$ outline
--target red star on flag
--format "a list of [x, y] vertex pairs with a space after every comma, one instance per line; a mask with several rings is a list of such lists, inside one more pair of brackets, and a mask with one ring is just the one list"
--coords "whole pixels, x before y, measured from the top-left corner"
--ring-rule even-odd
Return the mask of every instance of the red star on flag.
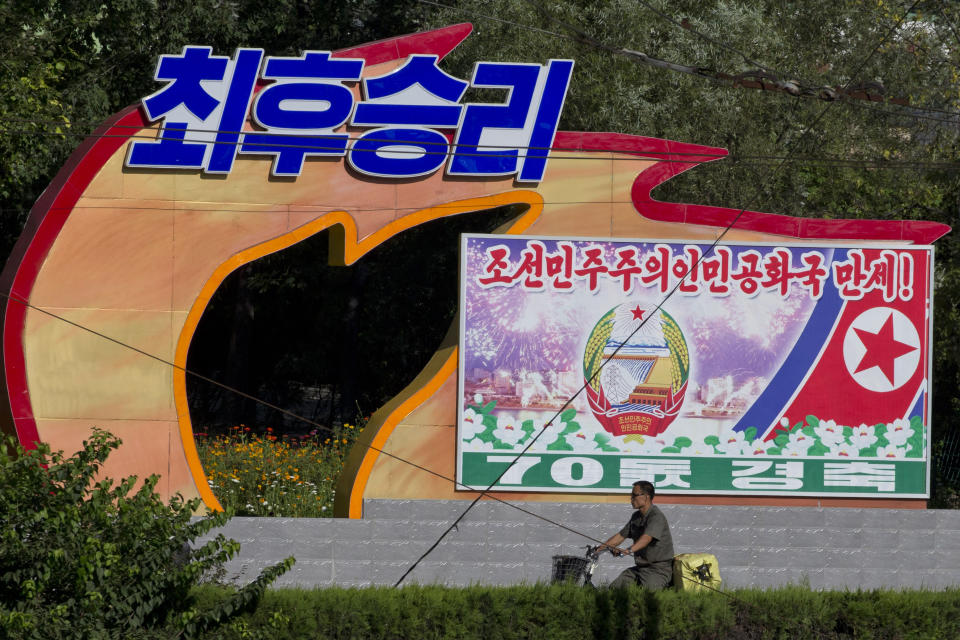
[[876, 334], [859, 328], [853, 328], [866, 350], [854, 373], [858, 373], [877, 366], [889, 381], [894, 385], [894, 361], [901, 356], [916, 350], [917, 347], [898, 341], [894, 338], [893, 325], [893, 315], [892, 312]]
[[633, 320], [642, 320], [645, 310], [642, 310], [639, 305], [634, 309], [632, 310]]

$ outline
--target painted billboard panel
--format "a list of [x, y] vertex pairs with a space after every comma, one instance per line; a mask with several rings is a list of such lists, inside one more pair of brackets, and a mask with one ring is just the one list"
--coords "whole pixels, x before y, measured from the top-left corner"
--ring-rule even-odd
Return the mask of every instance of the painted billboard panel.
[[717, 245], [659, 241], [464, 235], [461, 270], [460, 397], [457, 438], [457, 479], [468, 487], [519, 491], [606, 492], [623, 490], [639, 479], [653, 480], [660, 493], [826, 496], [927, 497], [928, 475], [932, 247], [911, 245], [751, 244]]

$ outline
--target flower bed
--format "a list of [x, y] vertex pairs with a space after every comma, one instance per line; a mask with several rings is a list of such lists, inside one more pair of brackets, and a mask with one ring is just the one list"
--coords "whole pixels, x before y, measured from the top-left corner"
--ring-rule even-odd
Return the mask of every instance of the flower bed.
[[326, 433], [315, 431], [299, 436], [274, 433], [272, 428], [259, 432], [243, 425], [232, 427], [227, 434], [214, 435], [201, 432], [195, 434], [198, 452], [210, 486], [222, 506], [240, 516], [315, 517], [332, 517], [336, 481], [349, 451], [358, 434], [363, 431], [363, 424], [355, 425], [346, 423]]

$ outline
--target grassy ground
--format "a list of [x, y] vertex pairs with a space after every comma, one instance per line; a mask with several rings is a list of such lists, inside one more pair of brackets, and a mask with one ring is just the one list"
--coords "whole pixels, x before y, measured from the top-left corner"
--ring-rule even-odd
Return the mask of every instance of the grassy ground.
[[312, 517], [332, 517], [336, 481], [344, 460], [357, 436], [364, 428], [362, 424], [344, 424], [327, 433], [312, 432], [301, 436], [275, 435], [270, 427], [260, 433], [242, 425], [231, 428], [228, 433], [216, 435], [199, 432], [195, 434], [198, 452], [210, 486], [223, 507], [241, 516]]

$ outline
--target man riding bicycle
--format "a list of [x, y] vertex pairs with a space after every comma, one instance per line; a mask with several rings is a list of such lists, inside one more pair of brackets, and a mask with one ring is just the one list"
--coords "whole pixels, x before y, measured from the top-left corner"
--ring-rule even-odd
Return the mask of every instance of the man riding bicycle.
[[[636, 510], [629, 522], [617, 533], [612, 536], [597, 549], [609, 549], [614, 555], [621, 556], [627, 554], [635, 556], [635, 566], [625, 570], [611, 583], [610, 587], [620, 587], [630, 585], [640, 585], [649, 589], [661, 589], [671, 585], [674, 551], [672, 539], [667, 521], [663, 513], [653, 503], [655, 492], [653, 484], [647, 481], [638, 481], [633, 484], [631, 499], [631, 504]], [[628, 538], [632, 539], [633, 543], [625, 549], [618, 548], [620, 544]]]

